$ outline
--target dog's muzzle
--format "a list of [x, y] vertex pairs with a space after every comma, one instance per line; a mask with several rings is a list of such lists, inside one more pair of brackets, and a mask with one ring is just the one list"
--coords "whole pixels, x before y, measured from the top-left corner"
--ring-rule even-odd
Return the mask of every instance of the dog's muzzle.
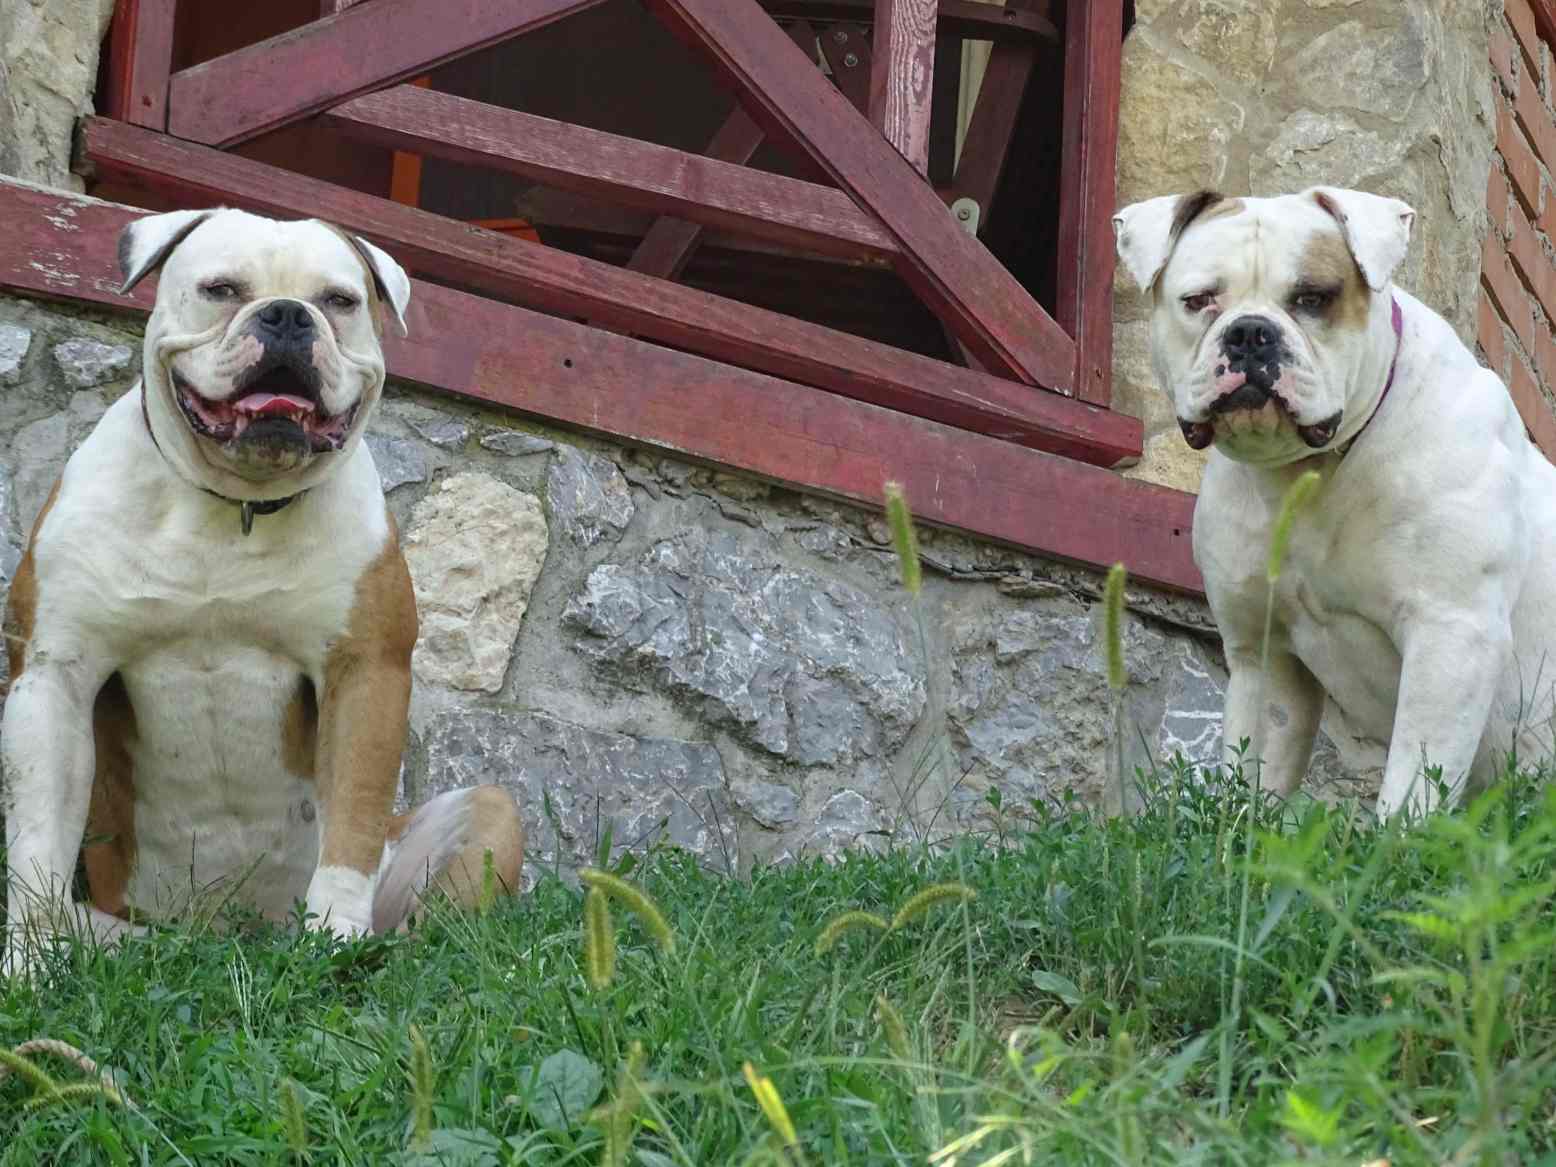
[[230, 395], [220, 400], [207, 397], [174, 370], [178, 404], [194, 432], [226, 446], [234, 457], [257, 468], [287, 469], [300, 463], [310, 455], [342, 449], [356, 412], [356, 404], [336, 416], [325, 413], [321, 394], [322, 378], [313, 356], [320, 337], [309, 307], [296, 300], [282, 299], [270, 302], [255, 314], [245, 332], [260, 345], [260, 357], [241, 374]]
[[[1223, 332], [1220, 343], [1224, 360], [1215, 367], [1216, 387], [1221, 391], [1209, 406], [1210, 419], [1202, 420], [1179, 419], [1180, 428], [1189, 447], [1204, 450], [1215, 440], [1215, 417], [1242, 411], [1260, 411], [1273, 403], [1281, 414], [1296, 421], [1288, 404], [1276, 389], [1282, 374], [1282, 364], [1292, 359], [1279, 326], [1266, 316], [1251, 314], [1234, 319]], [[1317, 423], [1296, 425], [1299, 437], [1309, 447], [1316, 450], [1328, 444], [1338, 431], [1344, 411], [1340, 411]]]

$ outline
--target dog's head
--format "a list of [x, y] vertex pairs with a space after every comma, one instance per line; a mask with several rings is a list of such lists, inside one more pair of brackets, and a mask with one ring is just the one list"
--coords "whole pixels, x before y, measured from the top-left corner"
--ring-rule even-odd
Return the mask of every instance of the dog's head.
[[137, 220], [125, 228], [118, 246], [125, 292], [158, 267], [161, 273], [154, 310], [147, 327], [143, 373], [148, 417], [161, 450], [189, 480], [228, 498], [260, 500], [295, 494], [326, 478], [354, 448], [382, 391], [385, 373], [380, 337], [385, 314], [403, 331], [410, 282], [399, 264], [374, 245], [320, 221], [278, 221], [227, 209], [165, 213]]
[[1395, 349], [1389, 281], [1406, 252], [1414, 211], [1401, 201], [1360, 192], [1316, 187], [1300, 194], [1268, 198], [1225, 198], [1211, 192], [1158, 198], [1126, 207], [1114, 219], [1120, 258], [1141, 288], [1153, 292], [1152, 347], [1157, 379], [1172, 396], [1183, 434], [1196, 450], [1212, 445], [1237, 460], [1263, 465], [1285, 464], [1338, 444], [1365, 423], [1365, 408], [1381, 390]]

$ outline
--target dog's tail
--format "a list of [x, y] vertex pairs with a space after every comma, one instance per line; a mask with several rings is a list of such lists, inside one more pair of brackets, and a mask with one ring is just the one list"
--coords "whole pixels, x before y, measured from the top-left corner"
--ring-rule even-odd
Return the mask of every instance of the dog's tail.
[[386, 933], [401, 927], [433, 882], [465, 848], [470, 839], [472, 802], [469, 790], [458, 790], [435, 797], [402, 820], [403, 825], [397, 835], [392, 830], [382, 855], [372, 907], [372, 925], [374, 933]]

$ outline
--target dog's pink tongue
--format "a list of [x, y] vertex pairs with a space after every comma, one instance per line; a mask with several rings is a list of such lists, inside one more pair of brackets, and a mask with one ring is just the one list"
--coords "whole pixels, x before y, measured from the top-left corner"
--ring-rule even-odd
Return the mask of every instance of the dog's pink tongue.
[[315, 408], [313, 403], [298, 397], [259, 392], [248, 395], [235, 403], [235, 408], [239, 411], [250, 415], [261, 416], [276, 414], [290, 415], [300, 412], [311, 413]]

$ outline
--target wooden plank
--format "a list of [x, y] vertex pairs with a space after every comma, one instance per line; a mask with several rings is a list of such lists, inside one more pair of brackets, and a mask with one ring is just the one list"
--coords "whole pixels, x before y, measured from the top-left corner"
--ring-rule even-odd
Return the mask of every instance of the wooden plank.
[[1056, 317], [1061, 327], [1075, 340], [1074, 388], [1079, 399], [1108, 406], [1111, 392], [1113, 229], [1123, 26], [1123, 0], [1071, 0], [1065, 30], [1063, 129], [1056, 297]]
[[[629, 270], [665, 279], [675, 279], [681, 274], [699, 242], [704, 229], [700, 223], [666, 216], [656, 220], [636, 249], [628, 263]], [[765, 137], [759, 126], [737, 105], [715, 134], [704, 154], [711, 160], [741, 166], [749, 161]]]
[[821, 50], [831, 72], [834, 83], [854, 107], [863, 115], [869, 116], [869, 110], [873, 53], [869, 32], [863, 26], [839, 23], [823, 31], [819, 40]]
[[[1102, 568], [1122, 560], [1136, 578], [1191, 592], [1203, 590], [1188, 548], [1193, 497], [1056, 457], [763, 375], [417, 281], [409, 304], [409, 337], [388, 342], [390, 374], [578, 429], [602, 432], [674, 454], [760, 475], [794, 487], [878, 507], [883, 480], [901, 480], [919, 519], [1029, 550]], [[0, 181], [0, 288], [146, 312], [152, 304], [154, 281], [145, 281], [129, 298], [117, 295], [116, 239], [125, 224], [143, 212], [70, 194]]]
[[103, 109], [112, 117], [150, 128], [163, 129], [167, 123], [169, 81], [172, 62], [176, 0], [117, 0], [111, 24]]
[[464, 164], [485, 166], [563, 189], [744, 233], [794, 247], [852, 259], [887, 260], [899, 251], [895, 239], [840, 191], [711, 158], [429, 90], [403, 86], [362, 97], [331, 110], [326, 120], [355, 137]]
[[[1037, 57], [1036, 45], [1027, 44], [996, 44], [991, 50], [964, 139], [953, 182], [955, 197], [969, 197], [980, 205], [980, 233], [985, 232], [993, 217], [996, 191], [1012, 146], [1016, 122]], [[1007, 0], [1007, 7], [1019, 7], [1034, 0]]]
[[[420, 206], [420, 201], [423, 160], [421, 154], [397, 150], [392, 153], [389, 197], [394, 201], [413, 206]], [[431, 75], [423, 75], [409, 84], [424, 89], [431, 87]], [[362, 0], [322, 0], [325, 5], [333, 4], [340, 5], [342, 10]]]
[[[1035, 39], [1058, 44], [1061, 35], [1050, 17], [1048, 0], [1042, 0], [1030, 11], [1006, 9], [974, 0], [939, 0], [939, 25], [941, 34], [967, 39], [990, 40], [996, 43], [1029, 43]], [[772, 16], [783, 19], [804, 18], [819, 24], [837, 21], [866, 24], [873, 20], [875, 0], [762, 0], [762, 5]]]
[[229, 146], [297, 120], [356, 95], [412, 77], [446, 61], [482, 49], [597, 4], [601, 0], [373, 0], [179, 72], [171, 80], [168, 128], [173, 135], [209, 145]]
[[1074, 342], [979, 243], [960, 229], [937, 194], [814, 67], [753, 0], [646, 0], [669, 26], [714, 60], [764, 128], [797, 140], [864, 211], [876, 216], [903, 248], [895, 268], [915, 291], [992, 371], [1063, 392], [1071, 390], [1075, 369]]
[[[626, 264], [628, 269], [659, 278], [675, 279], [680, 276], [700, 242], [704, 232], [702, 224], [668, 216], [656, 219]], [[716, 132], [704, 154], [713, 160], [740, 166], [747, 164], [765, 139], [765, 134], [737, 103], [729, 116]], [[788, 28], [788, 36], [808, 55], [814, 56], [817, 35], [807, 21], [797, 21]]]
[[891, 145], [923, 176], [927, 177], [938, 5], [937, 0], [876, 0], [873, 30], [869, 117]]
[[1548, 44], [1556, 44], [1556, 0], [1530, 0], [1539, 37]]
[[512, 238], [241, 158], [103, 119], [91, 117], [83, 126], [84, 155], [103, 172], [170, 196], [180, 205], [233, 205], [290, 218], [311, 213], [373, 238], [419, 274], [516, 301], [538, 310], [588, 319], [660, 342], [886, 406], [1107, 466], [1140, 455], [1142, 434], [1139, 421], [795, 319], [519, 239]]

